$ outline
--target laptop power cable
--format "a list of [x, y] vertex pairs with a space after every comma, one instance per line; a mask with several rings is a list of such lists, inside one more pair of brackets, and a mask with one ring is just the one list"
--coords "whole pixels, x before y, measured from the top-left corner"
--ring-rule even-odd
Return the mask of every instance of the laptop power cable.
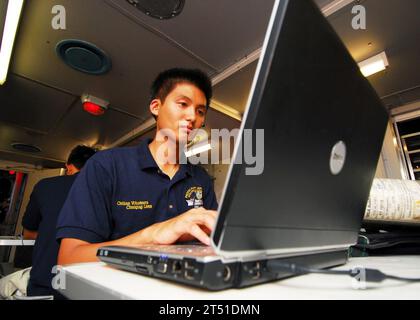
[[[299, 265], [292, 263], [287, 263], [274, 260], [268, 260], [266, 266], [267, 270], [272, 273], [276, 274], [281, 273], [289, 273], [293, 275], [301, 275], [315, 273], [319, 274], [336, 275], [347, 275], [354, 278], [360, 275], [360, 269], [346, 270], [327, 270], [321, 269], [309, 268]], [[395, 276], [386, 274], [376, 269], [363, 269], [366, 282], [380, 283], [386, 279], [391, 279], [406, 282], [420, 282], [420, 278], [408, 278]]]

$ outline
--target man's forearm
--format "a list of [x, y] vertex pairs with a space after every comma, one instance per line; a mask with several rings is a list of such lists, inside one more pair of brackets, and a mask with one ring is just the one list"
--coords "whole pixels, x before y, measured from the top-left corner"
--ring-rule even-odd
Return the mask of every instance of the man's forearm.
[[62, 240], [58, 257], [58, 264], [63, 265], [75, 263], [94, 262], [99, 261], [96, 256], [98, 248], [106, 246], [124, 246], [148, 244], [153, 244], [153, 233], [157, 224], [156, 224], [123, 238], [112, 241], [99, 243], [90, 243], [76, 239], [72, 239], [66, 238]]
[[197, 239], [207, 245], [210, 245], [209, 233], [214, 227], [217, 212], [203, 209], [202, 207], [196, 209], [192, 209], [183, 214], [171, 219], [153, 225], [135, 233], [120, 239], [108, 242], [98, 243], [94, 244], [75, 239], [63, 239], [61, 244], [58, 261], [60, 265], [81, 262], [91, 262], [98, 261], [96, 255], [98, 248], [105, 246], [131, 246], [149, 244], [161, 244], [163, 245], [172, 244], [180, 240], [183, 241], [193, 238]]
[[107, 243], [101, 243], [93, 244], [85, 242], [80, 242], [74, 243], [75, 239], [62, 239], [62, 241], [58, 257], [58, 265], [65, 265], [75, 263], [93, 262], [97, 262], [96, 253], [98, 249]]

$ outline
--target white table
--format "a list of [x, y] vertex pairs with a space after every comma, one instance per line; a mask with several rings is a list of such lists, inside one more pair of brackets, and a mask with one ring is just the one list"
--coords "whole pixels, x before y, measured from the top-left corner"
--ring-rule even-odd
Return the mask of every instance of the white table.
[[[386, 280], [381, 283], [367, 283], [367, 289], [363, 290], [354, 288], [355, 280], [348, 276], [313, 274], [295, 277], [275, 282], [242, 289], [232, 289], [216, 292], [212, 292], [115, 269], [100, 262], [65, 266], [63, 270], [66, 277], [66, 289], [61, 292], [70, 299], [127, 299], [150, 300], [175, 300], [179, 299], [196, 300], [223, 300], [227, 299], [244, 300], [265, 299], [263, 300], [315, 299], [420, 299], [420, 282], [412, 283], [401, 282], [394, 280]], [[385, 257], [351, 258], [349, 263], [336, 269], [348, 269], [359, 266], [378, 269], [385, 273], [405, 277], [420, 278], [420, 256], [391, 256]]]
[[0, 237], [0, 246], [32, 246], [35, 244], [35, 240], [25, 240], [19, 237]]

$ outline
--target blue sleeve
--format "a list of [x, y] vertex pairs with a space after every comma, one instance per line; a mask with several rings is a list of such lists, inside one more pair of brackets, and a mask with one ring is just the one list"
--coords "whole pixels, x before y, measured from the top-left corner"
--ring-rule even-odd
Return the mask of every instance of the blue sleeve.
[[112, 225], [111, 206], [110, 202], [112, 198], [112, 181], [111, 174], [103, 167], [101, 163], [91, 158], [78, 175], [71, 189], [58, 218], [56, 239], [59, 241], [64, 238], [70, 238], [77, 239], [91, 243], [98, 243], [108, 241], [112, 232]]
[[31, 194], [30, 199], [25, 211], [24, 216], [22, 220], [22, 226], [26, 229], [30, 231], [38, 231], [42, 218], [40, 205], [38, 200], [38, 196], [37, 195], [39, 187], [39, 183], [35, 185]]
[[209, 175], [205, 194], [204, 197], [204, 208], [208, 210], [216, 210], [218, 209], [218, 205], [216, 196], [214, 190], [214, 185], [213, 180], [212, 180]]

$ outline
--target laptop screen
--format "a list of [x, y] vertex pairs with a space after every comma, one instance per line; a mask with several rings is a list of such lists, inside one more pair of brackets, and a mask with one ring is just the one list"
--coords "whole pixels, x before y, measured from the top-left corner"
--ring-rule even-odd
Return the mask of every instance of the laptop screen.
[[[388, 116], [377, 95], [365, 78], [341, 41], [315, 4], [311, 0], [299, 1], [276, 1], [238, 139], [219, 210], [218, 223], [212, 235], [213, 244], [222, 255], [262, 252], [274, 253], [313, 252], [337, 249], [350, 246], [356, 242], [383, 141]], [[257, 167], [249, 168], [243, 161], [248, 155], [261, 160]]]

